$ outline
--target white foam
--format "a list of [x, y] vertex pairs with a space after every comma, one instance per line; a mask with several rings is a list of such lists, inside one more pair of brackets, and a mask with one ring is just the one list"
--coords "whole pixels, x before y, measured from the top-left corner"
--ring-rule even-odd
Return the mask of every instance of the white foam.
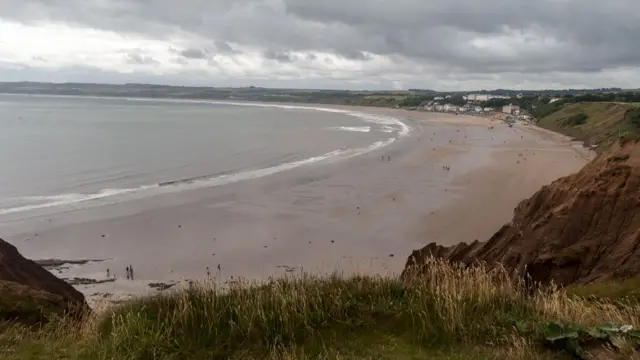
[[394, 131], [395, 130], [391, 127], [387, 125], [383, 125], [380, 130], [381, 132], [390, 133]]
[[371, 127], [366, 126], [364, 127], [351, 127], [343, 126], [339, 126], [337, 127], [332, 127], [331, 129], [335, 130], [351, 132], [364, 132], [366, 133], [371, 131]]
[[48, 196], [31, 196], [20, 198], [26, 201], [41, 201], [45, 203], [37, 204], [27, 205], [3, 209], [0, 209], [0, 215], [3, 215], [40, 209], [77, 203], [92, 200], [102, 199], [118, 195], [142, 191], [158, 187], [158, 185], [149, 185], [136, 188], [112, 189], [104, 189], [94, 193], [73, 193]]

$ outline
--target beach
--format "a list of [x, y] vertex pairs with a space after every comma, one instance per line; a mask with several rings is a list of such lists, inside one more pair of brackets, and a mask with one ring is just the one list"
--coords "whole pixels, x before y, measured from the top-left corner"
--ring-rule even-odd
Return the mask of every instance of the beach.
[[[520, 124], [511, 128], [501, 121], [468, 116], [388, 109], [356, 108], [352, 110], [396, 117], [412, 128], [410, 134], [383, 148], [347, 159], [335, 159], [266, 176], [209, 188], [205, 187], [58, 215], [46, 220], [53, 225], [5, 237], [31, 259], [92, 260], [81, 264], [59, 264], [51, 270], [60, 277], [77, 280], [78, 288], [91, 298], [118, 299], [157, 291], [148, 284], [160, 283], [177, 288], [182, 280], [234, 281], [239, 279], [258, 280], [301, 273], [398, 274], [411, 251], [433, 241], [446, 245], [487, 239], [511, 218], [514, 207], [545, 184], [580, 169], [590, 156], [585, 150], [565, 137]], [[127, 281], [125, 268], [132, 265], [135, 279]]]

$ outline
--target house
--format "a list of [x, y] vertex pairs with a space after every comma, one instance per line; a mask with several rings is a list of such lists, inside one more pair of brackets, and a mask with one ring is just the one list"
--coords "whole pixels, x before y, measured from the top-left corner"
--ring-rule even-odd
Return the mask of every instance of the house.
[[491, 95], [487, 94], [468, 94], [465, 98], [465, 100], [475, 102], [479, 102], [488, 101], [491, 97]]
[[520, 107], [516, 105], [510, 104], [506, 105], [505, 104], [502, 108], [502, 112], [508, 114], [518, 115], [520, 112]]
[[478, 106], [475, 106], [474, 109], [475, 112], [481, 112], [483, 111], [482, 107]]
[[457, 111], [457, 106], [450, 104], [445, 104], [442, 111], [449, 112]]
[[434, 107], [435, 111], [442, 112], [440, 111], [444, 111], [444, 106], [440, 104], [436, 104]]
[[493, 108], [489, 107], [486, 107], [482, 110], [485, 112], [489, 112], [493, 111]]

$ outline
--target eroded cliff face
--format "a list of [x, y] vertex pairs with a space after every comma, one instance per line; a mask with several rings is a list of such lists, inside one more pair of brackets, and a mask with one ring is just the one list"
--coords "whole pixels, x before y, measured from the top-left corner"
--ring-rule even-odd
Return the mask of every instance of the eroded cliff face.
[[590, 162], [579, 172], [557, 180], [543, 187], [530, 198], [521, 202], [516, 208], [512, 222], [505, 225], [486, 242], [477, 242], [449, 247], [443, 247], [433, 243], [413, 252], [407, 262], [403, 276], [409, 276], [424, 271], [424, 259], [431, 256], [469, 265], [482, 262], [492, 265], [500, 263], [509, 271], [529, 277], [532, 281], [545, 283], [552, 280], [561, 285], [593, 282], [612, 279], [626, 279], [640, 274], [640, 142], [635, 141], [617, 144]]
[[14, 246], [0, 239], [0, 320], [17, 320], [31, 323], [45, 320], [53, 313], [63, 316], [79, 317], [89, 309], [83, 294], [36, 263], [23, 257]]

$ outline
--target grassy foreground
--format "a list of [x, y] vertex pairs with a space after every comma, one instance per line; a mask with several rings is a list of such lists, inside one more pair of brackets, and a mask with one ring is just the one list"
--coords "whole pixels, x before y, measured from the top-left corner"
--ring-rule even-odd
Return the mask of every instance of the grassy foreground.
[[[235, 285], [223, 292], [212, 284], [149, 298], [142, 298], [95, 315], [79, 326], [59, 320], [37, 328], [11, 324], [0, 325], [0, 359], [373, 359], [561, 359], [570, 357], [561, 351], [547, 349], [543, 344], [543, 331], [549, 321], [572, 322], [588, 326], [609, 322], [640, 326], [640, 310], [636, 302], [623, 300], [613, 302], [602, 297], [587, 298], [554, 288], [526, 292], [520, 283], [511, 282], [502, 270], [466, 269], [434, 261], [429, 274], [418, 280], [402, 281], [394, 278], [372, 277], [342, 278], [338, 276], [316, 277], [306, 276], [272, 281], [261, 285]], [[630, 339], [619, 343], [616, 352], [605, 350], [607, 359], [635, 359]]]

